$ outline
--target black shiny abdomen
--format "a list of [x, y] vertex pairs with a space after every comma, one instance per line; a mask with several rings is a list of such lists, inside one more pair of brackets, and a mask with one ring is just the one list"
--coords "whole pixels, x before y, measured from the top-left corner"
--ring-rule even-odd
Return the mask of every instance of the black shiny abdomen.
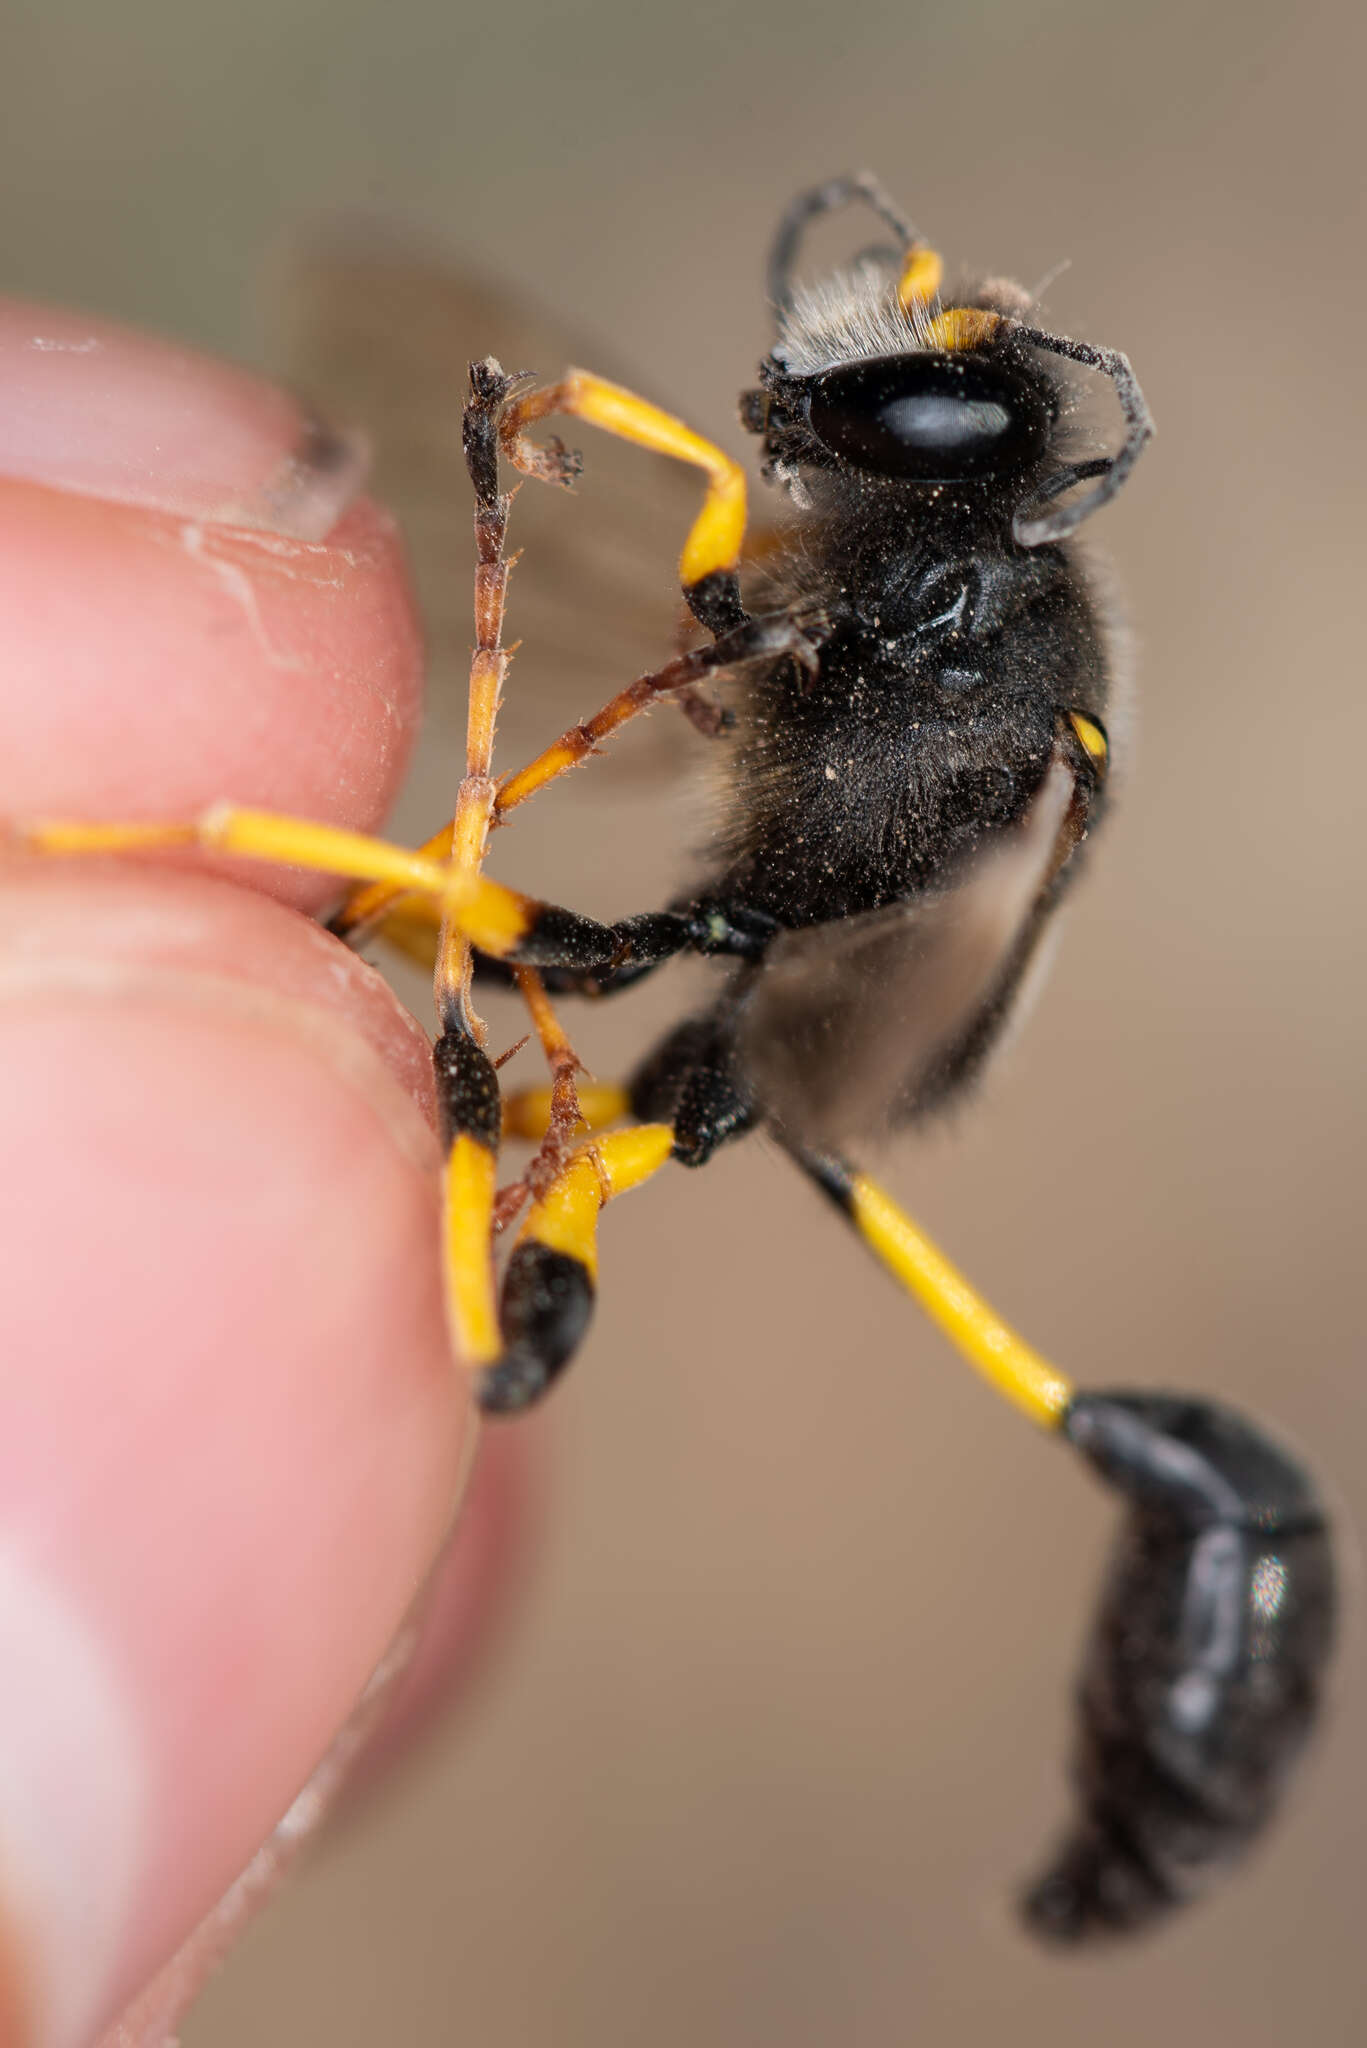
[[1334, 1631], [1334, 1573], [1326, 1519], [1308, 1479], [1290, 1457], [1232, 1411], [1175, 1396], [1079, 1395], [1068, 1412], [1066, 1434], [1129, 1503], [1082, 1674], [1074, 1774], [1082, 1812], [1060, 1855], [1025, 1898], [1026, 1920], [1047, 1939], [1074, 1941], [1132, 1929], [1187, 1901], [1247, 1848], [1273, 1812], [1284, 1779], [1311, 1730]]

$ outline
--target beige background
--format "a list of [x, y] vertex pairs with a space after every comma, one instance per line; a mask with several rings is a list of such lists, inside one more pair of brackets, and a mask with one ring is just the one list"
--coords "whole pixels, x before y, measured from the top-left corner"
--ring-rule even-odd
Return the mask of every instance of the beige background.
[[[263, 252], [299, 219], [345, 206], [412, 221], [529, 282], [698, 420], [724, 427], [764, 335], [758, 263], [775, 208], [799, 182], [870, 162], [946, 249], [1031, 280], [1071, 257], [1049, 300], [1058, 324], [1131, 351], [1160, 423], [1160, 439], [1104, 525], [1140, 634], [1144, 700], [1139, 766], [1031, 1030], [961, 1127], [890, 1163], [894, 1184], [1033, 1339], [1087, 1379], [1208, 1388], [1272, 1418], [1307, 1449], [1350, 1520], [1367, 1498], [1367, 1408], [1361, 1338], [1363, 591], [1362, 33], [1339, 7], [976, 0], [643, 10], [616, 0], [478, 11], [465, 0], [238, 0], [220, 14], [168, 0], [34, 0], [0, 28], [0, 226], [9, 285], [103, 307], [252, 357], [268, 347], [253, 294]], [[602, 1315], [591, 1352], [556, 1406], [559, 1478], [548, 1557], [515, 1638], [466, 1717], [258, 1928], [189, 2029], [190, 2046], [475, 2042], [483, 2048], [620, 2043], [976, 2043], [1347, 2042], [1360, 2032], [1367, 1849], [1360, 1624], [1350, 1618], [1334, 1721], [1269, 1852], [1218, 1900], [1145, 1946], [1101, 1960], [1042, 1960], [1013, 1933], [1002, 1903], [1061, 1819], [1067, 1682], [1109, 1525], [1106, 1504], [1068, 1461], [985, 1397], [777, 1159], [751, 1144], [695, 1180], [677, 1173], [609, 1219]], [[506, 866], [602, 914], [642, 907], [670, 885], [670, 821], [610, 765], [526, 824]], [[668, 982], [583, 1029], [593, 1063], [609, 1073], [682, 998]]]

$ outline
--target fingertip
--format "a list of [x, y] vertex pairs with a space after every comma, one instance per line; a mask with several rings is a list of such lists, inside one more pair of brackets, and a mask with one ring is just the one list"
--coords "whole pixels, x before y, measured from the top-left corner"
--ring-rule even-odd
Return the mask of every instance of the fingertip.
[[[319, 430], [288, 395], [244, 372], [99, 322], [0, 304], [0, 637], [7, 650], [0, 686], [8, 742], [0, 761], [0, 815], [136, 818], [190, 815], [224, 798], [370, 830], [382, 820], [405, 769], [420, 714], [422, 642], [399, 533], [387, 512], [356, 493], [361, 473], [344, 440]], [[235, 871], [253, 885], [313, 907], [337, 892], [332, 882], [250, 866]]]
[[369, 1795], [467, 1699], [473, 1679], [483, 1671], [529, 1577], [543, 1528], [547, 1456], [542, 1427], [536, 1421], [482, 1431], [457, 1527], [423, 1595], [415, 1649], [347, 1783], [344, 1813]]
[[[473, 1424], [466, 1378], [449, 1361], [436, 1262], [435, 1145], [408, 1088], [388, 1066], [378, 1012], [357, 1029], [314, 930], [282, 909], [192, 877], [146, 877], [145, 931], [166, 933], [165, 896], [186, 928], [183, 943], [139, 960], [131, 877], [107, 877], [123, 935], [98, 971], [101, 921], [88, 915], [84, 951], [22, 941], [22, 907], [5, 906], [10, 972], [0, 980], [0, 1108], [7, 1173], [0, 1187], [0, 1234], [9, 1268], [0, 1497], [7, 1540], [23, 1567], [14, 1599], [0, 1599], [12, 1674], [0, 1700], [0, 1857], [21, 1909], [39, 1926], [37, 1987], [51, 2016], [56, 1985], [107, 2012], [138, 1986], [219, 1896], [282, 1812], [347, 1714], [430, 1567], [453, 1512]], [[85, 1659], [81, 1684], [61, 1683], [23, 1644], [54, 1630]], [[258, 980], [212, 971], [213, 940], [247, 939], [250, 919]], [[54, 1877], [41, 1872], [42, 1842], [64, 1842], [63, 1811], [76, 1831]], [[105, 1814], [108, 1855], [74, 1851], [81, 1829]], [[83, 1703], [90, 1727], [42, 1709], [54, 1690]], [[24, 1820], [23, 1786], [47, 1787], [37, 1828]], [[48, 933], [60, 922], [49, 881], [33, 918]]]
[[323, 431], [293, 393], [252, 372], [167, 339], [66, 308], [0, 297], [0, 474], [70, 492], [214, 523], [250, 527], [310, 540], [325, 539], [362, 486], [366, 459], [358, 438]]

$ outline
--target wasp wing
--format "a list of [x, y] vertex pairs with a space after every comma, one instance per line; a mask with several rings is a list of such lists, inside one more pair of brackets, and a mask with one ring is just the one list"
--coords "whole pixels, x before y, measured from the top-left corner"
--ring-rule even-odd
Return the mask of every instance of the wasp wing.
[[1023, 822], [990, 838], [946, 885], [924, 895], [828, 925], [783, 934], [769, 947], [738, 1024], [741, 1064], [767, 1111], [800, 1143], [836, 1150], [930, 1109], [977, 1065], [997, 1040], [1046, 921], [1050, 884], [1076, 839], [1070, 820], [1075, 785], [1072, 767], [1056, 758]]
[[[375, 231], [344, 229], [319, 238], [287, 260], [283, 291], [287, 371], [329, 422], [361, 429], [371, 441], [375, 492], [400, 514], [430, 643], [429, 732], [438, 745], [462, 746], [472, 622], [473, 500], [461, 449], [461, 421], [470, 361], [494, 354], [505, 368], [553, 378], [572, 362], [615, 374], [594, 347], [511, 298], [495, 285], [462, 273]], [[521, 644], [500, 723], [499, 768], [510, 768], [595, 709], [627, 681], [670, 658], [683, 631], [676, 558], [702, 489], [696, 472], [588, 430], [583, 434], [584, 476], [573, 492], [528, 481], [518, 490], [509, 526], [509, 549], [526, 559], [510, 580], [507, 639]], [[666, 712], [652, 721], [649, 740], [630, 730], [620, 742], [628, 756], [660, 768], [703, 744], [682, 719]]]

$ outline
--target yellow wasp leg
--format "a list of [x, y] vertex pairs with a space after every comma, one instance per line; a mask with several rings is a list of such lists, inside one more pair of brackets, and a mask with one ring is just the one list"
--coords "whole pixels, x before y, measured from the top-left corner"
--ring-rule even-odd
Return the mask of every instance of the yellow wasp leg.
[[[444, 863], [366, 835], [323, 823], [221, 802], [190, 820], [138, 823], [41, 820], [4, 828], [4, 843], [48, 857], [94, 856], [191, 848], [385, 884], [402, 892], [419, 894], [442, 906], [471, 944], [494, 957], [516, 960], [536, 956], [538, 927], [545, 931], [547, 917], [554, 920], [556, 949], [562, 948], [566, 914], [479, 876], [459, 873]], [[591, 940], [602, 929], [589, 921], [570, 918], [570, 925]]]
[[[338, 937], [354, 943], [363, 932], [383, 919], [386, 938], [431, 969], [434, 965], [439, 918], [435, 920], [422, 901], [412, 903], [400, 902], [404, 892], [390, 883], [376, 882], [354, 889], [329, 921], [329, 929]], [[450, 859], [455, 820], [451, 820], [418, 849], [423, 858], [444, 862]], [[422, 951], [416, 936], [411, 942], [404, 937], [403, 926], [410, 913], [418, 929], [428, 934]], [[392, 935], [388, 929], [391, 906], [400, 906], [392, 912], [396, 927]]]
[[667, 1124], [643, 1125], [596, 1139], [577, 1150], [529, 1210], [508, 1265], [501, 1305], [502, 1356], [480, 1375], [479, 1400], [488, 1412], [514, 1412], [540, 1397], [567, 1362], [587, 1329], [596, 1296], [598, 1216], [604, 1204], [651, 1178], [672, 1155], [674, 1134]]
[[510, 811], [591, 755], [624, 724], [652, 706], [671, 689], [688, 685], [695, 663], [685, 655], [658, 672], [640, 677], [620, 691], [593, 717], [567, 730], [528, 764], [500, 781], [495, 801], [495, 822], [500, 824]]
[[[476, 492], [474, 522], [477, 552], [474, 595], [475, 635], [468, 689], [466, 763], [450, 829], [450, 859], [459, 873], [477, 876], [484, 861], [496, 793], [492, 772], [494, 730], [510, 657], [502, 642], [508, 571], [504, 548], [510, 499], [498, 491], [497, 431], [510, 383], [492, 360], [470, 366], [471, 395], [465, 409], [463, 428], [468, 462]], [[471, 1003], [472, 958], [468, 936], [447, 916], [439, 939], [434, 974], [434, 996], [443, 1031], [462, 1030], [482, 1046], [485, 1030]]]
[[712, 576], [734, 573], [738, 567], [746, 523], [746, 480], [740, 465], [673, 416], [627, 390], [589, 372], [571, 368], [558, 382], [529, 392], [507, 405], [502, 431], [504, 451], [516, 466], [531, 474], [546, 474], [544, 453], [522, 439], [527, 427], [555, 413], [577, 417], [618, 437], [702, 469], [707, 477], [705, 501], [685, 540], [678, 568], [686, 596]]
[[498, 1156], [496, 1146], [471, 1130], [452, 1133], [442, 1178], [442, 1248], [448, 1325], [454, 1354], [462, 1364], [476, 1370], [492, 1365], [502, 1351], [492, 1263], [493, 1228]]
[[1040, 1427], [1058, 1428], [1075, 1391], [1072, 1383], [1007, 1325], [924, 1233], [875, 1181], [827, 1155], [798, 1153], [799, 1162], [851, 1223], [862, 1240], [888, 1272], [917, 1300], [965, 1358], [1004, 1396]]
[[[550, 1128], [552, 1109], [552, 1089], [541, 1087], [513, 1092], [503, 1098], [503, 1133], [505, 1137], [539, 1142]], [[591, 1130], [625, 1119], [630, 1113], [627, 1091], [619, 1084], [594, 1082], [581, 1079], [576, 1084], [579, 1116]]]
[[[703, 469], [707, 479], [704, 503], [684, 543], [679, 570], [685, 594], [704, 608], [715, 603], [720, 625], [740, 617], [737, 572], [745, 532], [747, 503], [745, 475], [740, 465], [675, 418], [630, 392], [592, 374], [573, 369], [557, 382], [509, 400], [510, 380], [486, 364], [474, 366], [471, 411], [481, 423], [498, 421], [497, 436], [507, 458], [526, 473], [555, 481], [566, 476], [563, 462], [525, 439], [526, 428], [557, 412], [578, 417], [616, 436]], [[471, 665], [466, 767], [455, 818], [423, 846], [425, 855], [471, 867], [481, 861], [491, 825], [537, 790], [592, 752], [600, 742], [665, 692], [689, 685], [693, 665], [687, 656], [628, 686], [584, 726], [572, 728], [530, 764], [495, 788], [491, 773], [494, 724], [510, 657], [501, 640], [508, 570], [503, 554], [509, 501], [487, 473], [477, 487], [476, 645]], [[383, 916], [400, 892], [377, 885], [354, 892], [330, 923], [337, 936], [353, 939]], [[476, 1024], [469, 1002], [469, 963], [453, 945], [438, 957], [438, 1006], [458, 1007], [467, 1029]]]
[[565, 1165], [573, 1142], [584, 1122], [576, 1080], [582, 1066], [547, 995], [540, 976], [531, 968], [516, 968], [515, 977], [551, 1074], [548, 1114], [538, 1154], [524, 1176], [525, 1183], [538, 1194]]

